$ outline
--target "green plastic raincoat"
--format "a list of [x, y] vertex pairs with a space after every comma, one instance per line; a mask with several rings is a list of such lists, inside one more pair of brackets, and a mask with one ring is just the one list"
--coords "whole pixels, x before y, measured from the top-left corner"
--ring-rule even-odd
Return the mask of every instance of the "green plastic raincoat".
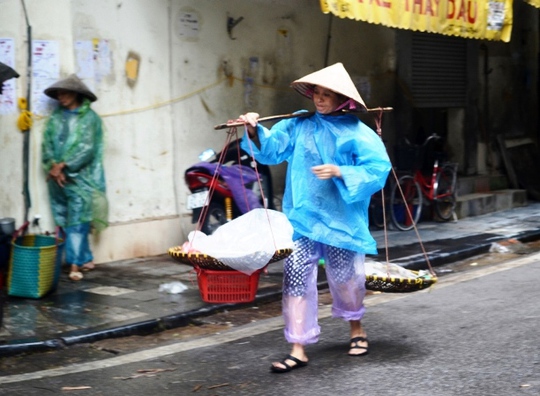
[[101, 118], [90, 108], [90, 101], [86, 98], [80, 107], [72, 111], [60, 107], [55, 110], [47, 121], [42, 146], [42, 162], [44, 170], [48, 173], [54, 164], [64, 162], [66, 165], [63, 171], [66, 175], [67, 181], [64, 187], [60, 187], [54, 180], [49, 180], [48, 184], [52, 211], [56, 225], [63, 227], [71, 226], [90, 222], [93, 228], [99, 231], [108, 226], [108, 205], [105, 193], [105, 180], [103, 164], [103, 158], [104, 142]]

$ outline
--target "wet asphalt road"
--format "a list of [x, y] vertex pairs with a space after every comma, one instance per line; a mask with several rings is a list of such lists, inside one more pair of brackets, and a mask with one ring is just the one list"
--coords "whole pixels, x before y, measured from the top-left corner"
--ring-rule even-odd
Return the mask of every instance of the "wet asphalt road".
[[[316, 395], [466, 395], [540, 395], [540, 349], [538, 345], [540, 322], [539, 298], [540, 254], [533, 254], [493, 266], [445, 276], [434, 288], [426, 291], [396, 295], [384, 294], [367, 298], [368, 312], [363, 322], [370, 340], [370, 355], [360, 358], [347, 357], [348, 328], [346, 323], [330, 318], [328, 308], [321, 309], [321, 338], [319, 343], [308, 348], [310, 366], [282, 375], [271, 374], [268, 369], [271, 361], [282, 357], [289, 349], [282, 337], [282, 318], [268, 319], [220, 333], [117, 357], [25, 375], [0, 377], [0, 395], [41, 395], [52, 394], [101, 395]], [[62, 387], [89, 387], [68, 391]]]

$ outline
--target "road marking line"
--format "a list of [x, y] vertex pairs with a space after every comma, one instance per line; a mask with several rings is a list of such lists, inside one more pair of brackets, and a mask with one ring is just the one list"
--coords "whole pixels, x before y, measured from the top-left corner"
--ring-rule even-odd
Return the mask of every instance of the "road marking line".
[[[93, 362], [81, 363], [63, 367], [10, 376], [0, 377], [0, 384], [13, 383], [60, 376], [107, 368], [144, 361], [204, 347], [210, 347], [237, 340], [258, 335], [283, 328], [283, 319], [279, 317], [267, 319], [214, 335], [168, 345]], [[540, 253], [484, 268], [477, 269], [467, 272], [448, 275], [441, 279], [431, 288], [414, 293], [416, 295], [420, 293], [428, 293], [441, 288], [468, 281], [481, 277], [540, 261]], [[366, 306], [370, 307], [405, 298], [413, 293], [389, 294], [370, 295], [366, 300]], [[324, 319], [331, 316], [331, 306], [324, 306], [319, 308], [319, 318]]]

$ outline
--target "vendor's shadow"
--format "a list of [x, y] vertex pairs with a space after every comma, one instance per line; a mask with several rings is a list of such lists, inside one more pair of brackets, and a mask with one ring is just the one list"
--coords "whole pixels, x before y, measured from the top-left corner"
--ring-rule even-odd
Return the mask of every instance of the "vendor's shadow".
[[[349, 345], [348, 341], [340, 342], [323, 343], [318, 344], [317, 350], [314, 349], [308, 353], [313, 356], [322, 356], [333, 361], [343, 360], [345, 365], [351, 363], [355, 365], [364, 360], [372, 362], [376, 361], [388, 363], [394, 362], [413, 361], [419, 359], [429, 353], [425, 348], [425, 345], [421, 345], [420, 341], [416, 344], [412, 342], [404, 342], [397, 339], [393, 340], [386, 338], [381, 340], [373, 339], [369, 339], [369, 354], [361, 357], [348, 357]], [[349, 361], [354, 359], [354, 362]]]

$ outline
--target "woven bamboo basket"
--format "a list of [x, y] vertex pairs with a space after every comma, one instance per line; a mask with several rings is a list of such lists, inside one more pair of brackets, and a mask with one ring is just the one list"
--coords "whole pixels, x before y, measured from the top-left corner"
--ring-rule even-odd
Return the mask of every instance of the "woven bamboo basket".
[[[174, 259], [179, 262], [185, 264], [198, 268], [210, 270], [216, 270], [235, 271], [234, 269], [228, 266], [219, 260], [209, 255], [201, 253], [185, 253], [180, 245], [176, 247], [173, 247], [168, 250], [168, 254]], [[292, 253], [292, 249], [277, 249], [268, 264], [279, 261], [286, 258]]]
[[[437, 282], [437, 278], [433, 276], [427, 277], [421, 277], [414, 279], [409, 279], [394, 277], [371, 275], [366, 275], [366, 289], [373, 291], [377, 291], [389, 293], [400, 293], [417, 291], [428, 288], [435, 284]], [[417, 273], [414, 270], [410, 272]]]

